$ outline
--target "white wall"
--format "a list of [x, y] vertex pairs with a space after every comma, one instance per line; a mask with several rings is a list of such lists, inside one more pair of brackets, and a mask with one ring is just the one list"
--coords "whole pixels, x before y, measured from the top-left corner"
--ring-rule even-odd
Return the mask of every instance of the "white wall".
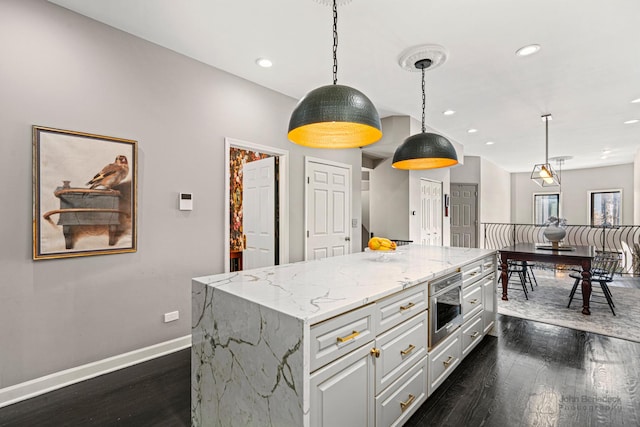
[[[632, 225], [634, 218], [633, 212], [634, 200], [634, 170], [633, 163], [623, 165], [584, 169], [570, 170], [563, 170], [561, 176], [562, 187], [561, 196], [561, 216], [567, 219], [568, 224], [577, 225], [585, 225], [590, 223], [588, 210], [589, 200], [588, 191], [616, 189], [622, 189], [623, 203], [623, 214], [622, 221], [623, 225]], [[512, 174], [511, 201], [512, 221], [518, 223], [533, 223], [533, 193], [557, 192], [559, 187], [540, 187], [530, 179], [530, 173]]]
[[[224, 137], [290, 150], [290, 261], [302, 260], [304, 237], [303, 223], [304, 155], [351, 164], [354, 172], [352, 210], [354, 218], [360, 219], [361, 150], [328, 151], [307, 149], [290, 143], [286, 137], [288, 122], [295, 100], [180, 55], [41, 0], [4, 0], [0, 1], [0, 147], [1, 206], [0, 287], [0, 389], [38, 377], [191, 334], [191, 277], [223, 272], [224, 224]], [[138, 249], [137, 253], [52, 260], [32, 261], [31, 128], [33, 124], [138, 140]], [[194, 211], [177, 211], [177, 198], [180, 190], [194, 193]], [[179, 310], [180, 320], [166, 324], [162, 322], [162, 313]], [[352, 234], [353, 248], [359, 248], [360, 226]]]

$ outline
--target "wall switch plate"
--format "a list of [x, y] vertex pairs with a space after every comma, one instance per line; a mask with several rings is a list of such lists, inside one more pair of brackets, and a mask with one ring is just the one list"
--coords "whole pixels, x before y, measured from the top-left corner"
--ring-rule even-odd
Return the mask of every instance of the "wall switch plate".
[[166, 323], [174, 321], [179, 319], [179, 311], [172, 311], [174, 312], [165, 313], [164, 316], [164, 323]]
[[352, 221], [352, 228], [357, 228], [358, 226], [358, 220], [357, 218], [353, 218]]

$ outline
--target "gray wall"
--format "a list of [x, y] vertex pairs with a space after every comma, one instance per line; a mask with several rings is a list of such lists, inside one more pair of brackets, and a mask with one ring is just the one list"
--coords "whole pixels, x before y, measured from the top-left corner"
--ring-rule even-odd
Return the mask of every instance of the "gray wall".
[[[568, 224], [579, 225], [590, 224], [588, 209], [589, 203], [588, 191], [622, 189], [622, 198], [623, 209], [622, 224], [627, 225], [633, 224], [634, 192], [633, 163], [623, 165], [584, 169], [570, 170], [563, 170], [561, 174], [562, 189], [561, 194], [561, 216], [567, 219]], [[523, 173], [511, 174], [511, 203], [512, 221], [518, 223], [533, 223], [533, 193], [557, 192], [559, 187], [540, 187], [530, 179], [531, 173]]]
[[409, 171], [393, 169], [391, 165], [392, 159], [388, 158], [379, 164], [370, 174], [370, 232], [377, 236], [403, 240], [409, 240]]
[[[370, 213], [371, 231], [377, 235], [394, 239], [420, 241], [420, 203], [421, 199], [420, 178], [442, 182], [443, 194], [448, 194], [450, 188], [449, 173], [456, 168], [447, 168], [419, 171], [408, 171], [395, 169], [391, 166], [392, 162], [392, 156], [378, 164], [376, 168], [371, 172]], [[393, 116], [382, 119], [382, 125], [384, 136], [380, 143], [383, 145], [405, 140], [409, 136], [421, 131], [421, 123], [408, 116]], [[449, 245], [450, 239], [450, 217], [443, 217], [443, 245]], [[455, 144], [461, 163], [463, 162], [462, 146]], [[414, 210], [417, 215], [410, 215]]]
[[634, 208], [634, 224], [640, 224], [640, 149], [638, 149], [634, 161]]
[[485, 159], [481, 159], [481, 174], [479, 190], [479, 222], [497, 222], [495, 223], [509, 222], [511, 214], [510, 210], [511, 192], [510, 193], [511, 186], [510, 173], [497, 166], [491, 162]]
[[[1, 0], [0, 5], [0, 140], [1, 207], [0, 284], [0, 388], [66, 369], [190, 334], [190, 301], [191, 277], [223, 272], [224, 225], [224, 137], [290, 150], [290, 246], [291, 262], [303, 259], [303, 171], [305, 154], [353, 165], [353, 217], [360, 219], [360, 150], [328, 151], [308, 149], [289, 143], [285, 135], [294, 100], [40, 0]], [[138, 140], [138, 249], [137, 253], [53, 260], [32, 261], [32, 184], [31, 128], [33, 124]], [[194, 193], [194, 211], [177, 211], [177, 198], [180, 190]], [[162, 313], [180, 310], [180, 321], [162, 324]], [[351, 238], [357, 251], [360, 240], [359, 225]]]
[[464, 164], [455, 166], [451, 168], [451, 182], [461, 184], [479, 184], [481, 177], [481, 158], [477, 156], [464, 156]]
[[463, 165], [451, 169], [451, 183], [478, 184], [478, 247], [484, 247], [483, 230], [482, 223], [493, 222], [510, 222], [511, 214], [511, 174], [487, 160], [476, 156], [465, 156]]

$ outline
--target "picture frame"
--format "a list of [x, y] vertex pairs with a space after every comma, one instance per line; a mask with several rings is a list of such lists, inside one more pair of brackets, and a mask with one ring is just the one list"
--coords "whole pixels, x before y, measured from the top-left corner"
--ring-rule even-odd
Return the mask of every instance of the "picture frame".
[[33, 159], [33, 260], [39, 260], [137, 252], [137, 141], [126, 139], [33, 125], [32, 129]]

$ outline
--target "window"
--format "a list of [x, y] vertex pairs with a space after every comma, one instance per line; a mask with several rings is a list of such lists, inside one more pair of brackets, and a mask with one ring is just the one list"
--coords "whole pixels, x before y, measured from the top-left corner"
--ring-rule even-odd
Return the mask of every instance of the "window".
[[543, 194], [534, 194], [534, 224], [544, 224], [550, 216], [559, 217], [559, 193], [545, 193]]
[[590, 222], [592, 226], [617, 226], [621, 224], [621, 220], [622, 206], [621, 207], [622, 197], [621, 190], [606, 190], [608, 191], [589, 192], [590, 196]]

